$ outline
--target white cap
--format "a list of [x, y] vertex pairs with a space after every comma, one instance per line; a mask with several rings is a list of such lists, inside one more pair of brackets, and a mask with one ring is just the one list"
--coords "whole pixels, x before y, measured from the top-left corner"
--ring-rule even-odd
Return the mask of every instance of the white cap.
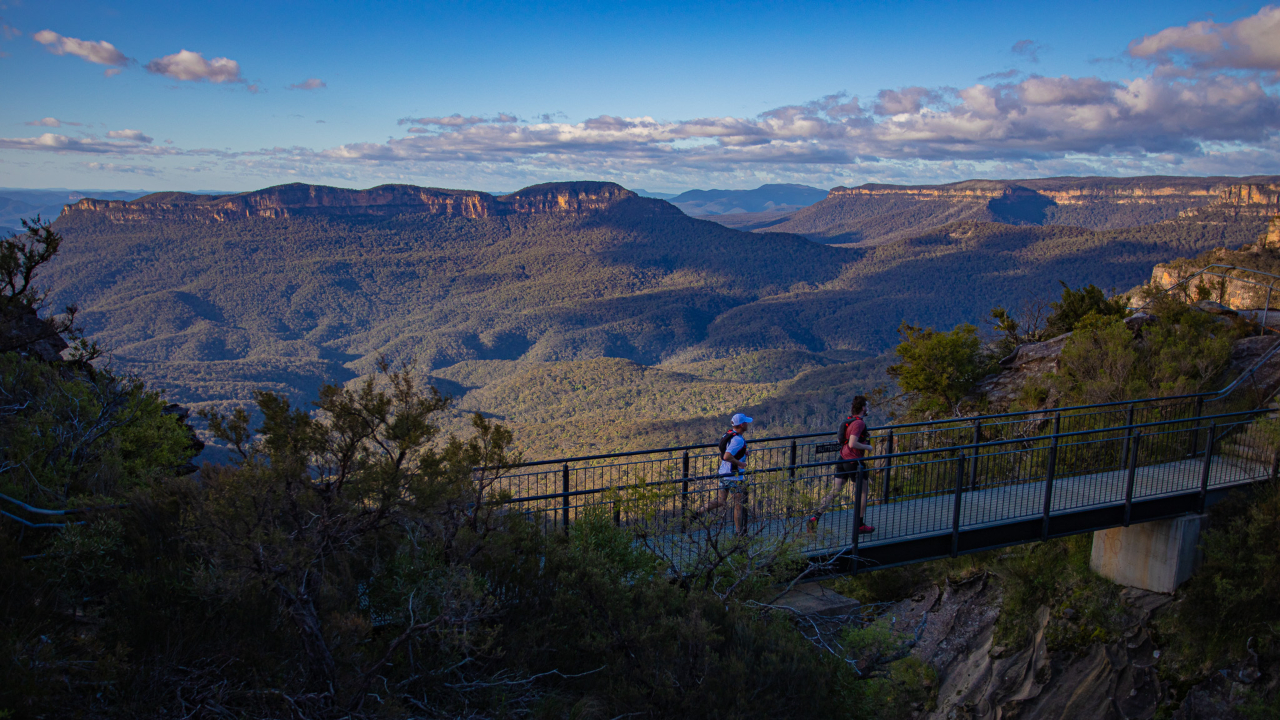
[[730, 426], [736, 426], [753, 422], [752, 418], [740, 413], [739, 413], [732, 416]]

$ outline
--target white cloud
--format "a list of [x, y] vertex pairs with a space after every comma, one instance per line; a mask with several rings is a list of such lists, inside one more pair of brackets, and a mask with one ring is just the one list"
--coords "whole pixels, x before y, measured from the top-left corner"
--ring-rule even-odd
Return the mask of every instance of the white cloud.
[[72, 55], [96, 64], [111, 66], [105, 73], [108, 77], [117, 74], [133, 61], [107, 41], [87, 41], [62, 35], [47, 29], [34, 34], [33, 39], [44, 45], [49, 52], [58, 55]]
[[455, 127], [486, 123], [490, 121], [488, 119], [476, 116], [463, 117], [461, 114], [456, 114], [446, 117], [401, 118], [397, 124], [402, 125], [408, 124], [422, 126]]
[[1183, 26], [1168, 28], [1129, 43], [1128, 52], [1132, 57], [1152, 60], [1159, 63], [1170, 64], [1181, 58], [1194, 68], [1280, 71], [1280, 6], [1264, 6], [1254, 15], [1229, 23], [1206, 21], [1193, 22]]
[[114, 130], [107, 133], [107, 138], [129, 140], [140, 143], [149, 144], [153, 142], [153, 138], [137, 130], [127, 129], [123, 130]]
[[183, 49], [178, 53], [155, 59], [147, 63], [145, 67], [149, 72], [181, 81], [207, 81], [213, 83], [244, 83], [239, 64], [235, 61], [224, 57], [217, 57], [207, 60], [201, 54]]
[[301, 83], [291, 84], [288, 89], [303, 90], [313, 90], [327, 88], [327, 84], [318, 78], [309, 78]]
[[137, 174], [158, 177], [161, 173], [158, 169], [150, 166], [136, 165], [129, 165], [113, 163], [89, 162], [84, 162], [79, 164], [87, 169], [101, 171], [116, 173]]
[[60, 134], [46, 133], [34, 138], [0, 138], [0, 149], [42, 151], [60, 153], [72, 153], [138, 155], [178, 154], [182, 151], [166, 148], [155, 148], [150, 146], [152, 139], [136, 131], [113, 131], [108, 133], [109, 139], [104, 140], [92, 135], [75, 138]]
[[66, 121], [51, 117], [46, 117], [38, 120], [28, 121], [24, 123], [25, 125], [58, 128], [64, 125], [73, 126], [82, 126], [82, 123]]

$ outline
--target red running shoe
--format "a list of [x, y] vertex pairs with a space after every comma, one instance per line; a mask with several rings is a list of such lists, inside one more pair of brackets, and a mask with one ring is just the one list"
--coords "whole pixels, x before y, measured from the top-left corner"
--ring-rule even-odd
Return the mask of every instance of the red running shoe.
[[820, 519], [820, 515], [814, 515], [809, 518], [806, 523], [806, 529], [809, 534], [814, 534], [816, 531], [818, 523]]
[[875, 527], [864, 523], [858, 526], [858, 534], [869, 534], [875, 532]]

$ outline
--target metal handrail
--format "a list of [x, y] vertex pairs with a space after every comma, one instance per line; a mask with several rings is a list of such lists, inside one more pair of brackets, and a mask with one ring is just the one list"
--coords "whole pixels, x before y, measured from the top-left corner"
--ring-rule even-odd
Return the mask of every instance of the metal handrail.
[[[936, 448], [928, 448], [869, 456], [864, 459], [882, 461], [936, 453], [974, 451], [975, 456], [980, 449], [1020, 443], [1058, 440], [1100, 433], [1138, 430], [1176, 424], [1183, 424], [1193, 420], [1199, 423], [1244, 415], [1258, 415], [1268, 413], [1267, 409], [1252, 409], [1192, 418], [1182, 418], [1091, 429], [1061, 432], [1030, 438], [1008, 438]], [[499, 499], [491, 501], [496, 505], [530, 502], [602, 494], [619, 490], [622, 486], [611, 486]], [[754, 475], [834, 466], [844, 460], [831, 460], [808, 463], [802, 463], [749, 470], [745, 474]], [[716, 478], [716, 473], [635, 483], [625, 487], [650, 487]]]
[[[969, 423], [1052, 413], [1149, 403], [1161, 403], [1179, 400], [1186, 400], [1213, 395], [1216, 391], [1173, 396], [1157, 397], [1047, 409], [1021, 411], [884, 425], [868, 427], [868, 432], [874, 432], [959, 423]], [[626, 457], [641, 455], [714, 448], [719, 447], [717, 442], [692, 445], [664, 447], [584, 456], [575, 456], [516, 463], [506, 465], [477, 467], [475, 471], [518, 468]], [[749, 441], [755, 444], [832, 436], [832, 431], [822, 432], [757, 438]]]

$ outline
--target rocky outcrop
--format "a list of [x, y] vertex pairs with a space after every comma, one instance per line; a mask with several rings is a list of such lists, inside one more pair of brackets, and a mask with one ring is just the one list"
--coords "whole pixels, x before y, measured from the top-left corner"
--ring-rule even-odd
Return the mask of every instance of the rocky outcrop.
[[1070, 333], [1046, 341], [1021, 345], [1010, 355], [1000, 361], [1001, 371], [988, 376], [978, 384], [976, 391], [998, 407], [1006, 407], [1020, 396], [1024, 388], [1034, 384], [1043, 384], [1045, 376], [1058, 370], [1058, 359]]
[[[1007, 408], [1016, 400], [1027, 400], [1021, 396], [1028, 387], [1041, 387], [1048, 391], [1042, 402], [1042, 407], [1052, 407], [1056, 400], [1047, 377], [1058, 370], [1061, 352], [1072, 333], [1068, 333], [1047, 341], [1022, 345], [999, 363], [1001, 369], [980, 381], [975, 391], [975, 396], [984, 396], [994, 408]], [[1236, 378], [1253, 368], [1263, 355], [1276, 345], [1277, 337], [1273, 332], [1262, 336], [1253, 336], [1240, 339], [1233, 344], [1228, 366], [1224, 373], [1227, 378]], [[1280, 388], [1280, 352], [1255, 369], [1249, 385], [1264, 395]], [[1212, 301], [1205, 301], [1195, 306], [1202, 311], [1219, 316], [1222, 322], [1229, 323], [1234, 315], [1250, 316], [1256, 323], [1262, 320], [1261, 313], [1238, 313], [1228, 307]], [[1126, 324], [1135, 334], [1144, 325], [1154, 321], [1154, 317], [1145, 313], [1137, 313], [1125, 319]], [[1280, 327], [1280, 311], [1273, 311], [1268, 319], [1268, 327]]]
[[[1233, 310], [1263, 309], [1267, 305], [1268, 284], [1274, 280], [1268, 276], [1242, 270], [1220, 269], [1213, 271], [1230, 277], [1203, 275], [1195, 279], [1189, 279], [1202, 269], [1202, 265], [1184, 260], [1158, 264], [1153, 267], [1150, 283], [1167, 290], [1188, 279], [1188, 291], [1193, 297], [1202, 284], [1208, 289], [1211, 299]], [[1213, 263], [1237, 267], [1238, 259], [1228, 250], [1210, 258]], [[1272, 292], [1271, 303], [1273, 307], [1280, 302], [1280, 293]], [[1275, 281], [1279, 287], [1280, 281]]]
[[61, 359], [61, 355], [69, 346], [58, 331], [58, 327], [52, 321], [40, 318], [36, 309], [15, 304], [10, 310], [0, 312], [0, 352], [15, 352], [49, 362]]
[[1232, 206], [1250, 214], [1259, 215], [1274, 215], [1280, 212], [1280, 184], [1274, 183], [1248, 183], [1229, 186], [1218, 193], [1218, 198], [1213, 204], [1217, 206]]
[[504, 215], [537, 214], [579, 215], [626, 204], [646, 214], [680, 214], [679, 210], [662, 201], [643, 198], [613, 183], [591, 182], [572, 182], [537, 185], [506, 196], [497, 197], [483, 192], [450, 190], [403, 185], [384, 185], [365, 190], [355, 190], [297, 183], [233, 195], [217, 196], [170, 192], [149, 195], [130, 201], [83, 199], [64, 208], [63, 217], [90, 216], [118, 223], [178, 219], [188, 221], [219, 222], [252, 217], [278, 218], [312, 215], [352, 216], [357, 215], [382, 216], [417, 214], [479, 218]]
[[1083, 646], [1054, 646], [1048, 641], [1054, 629], [1059, 637], [1072, 635], [1075, 619], [1071, 608], [1039, 608], [1030, 634], [1020, 648], [994, 646], [995, 625], [1002, 609], [1002, 591], [994, 576], [984, 573], [966, 580], [928, 588], [885, 609], [896, 630], [918, 633], [919, 640], [910, 653], [937, 673], [934, 707], [916, 706], [913, 717], [935, 720], [1006, 720], [1146, 719], [1171, 712], [1174, 718], [1234, 718], [1245, 688], [1259, 676], [1256, 667], [1230, 668], [1191, 688], [1179, 699], [1173, 686], [1159, 675], [1162, 653], [1149, 629], [1154, 614], [1172, 601], [1172, 596], [1131, 589], [1121, 590], [1120, 632], [1112, 639]]

